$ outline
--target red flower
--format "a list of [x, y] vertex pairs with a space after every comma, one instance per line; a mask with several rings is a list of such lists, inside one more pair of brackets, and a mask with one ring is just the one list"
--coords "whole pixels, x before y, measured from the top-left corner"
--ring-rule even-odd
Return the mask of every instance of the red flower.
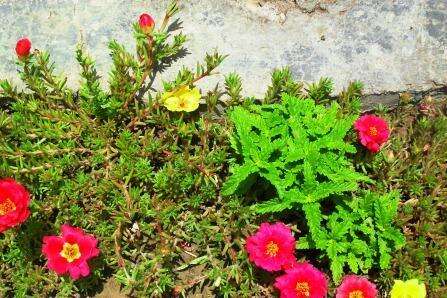
[[322, 298], [326, 297], [328, 288], [328, 283], [326, 278], [323, 273], [310, 264], [308, 263], [298, 263], [292, 268], [285, 271], [286, 273], [276, 279], [274, 286], [280, 290], [280, 298]]
[[364, 115], [357, 120], [354, 125], [360, 139], [360, 142], [372, 152], [376, 153], [380, 150], [380, 146], [388, 140], [389, 136], [389, 130], [387, 122], [383, 119], [374, 115]]
[[257, 233], [247, 238], [246, 248], [249, 254], [249, 259], [258, 266], [268, 271], [277, 271], [286, 268], [291, 268], [296, 261], [294, 254], [295, 246], [295, 240], [289, 227], [282, 223], [279, 222], [271, 225], [268, 223], [262, 223]]
[[19, 59], [23, 59], [29, 56], [31, 48], [31, 44], [30, 40], [26, 38], [21, 38], [23, 39], [18, 40], [15, 50], [16, 50], [16, 53]]
[[336, 294], [336, 298], [376, 298], [378, 293], [377, 292], [376, 286], [367, 279], [363, 277], [352, 275], [348, 275], [343, 279], [342, 283], [338, 288]]
[[98, 256], [100, 252], [97, 246], [97, 241], [93, 236], [85, 234], [82, 229], [63, 224], [61, 228], [62, 236], [45, 236], [43, 239], [42, 253], [48, 258], [47, 264], [48, 268], [55, 271], [58, 275], [62, 275], [68, 272], [73, 279], [77, 281], [81, 276], [85, 277], [90, 274], [90, 269], [87, 262], [92, 258]]
[[143, 32], [147, 34], [152, 32], [153, 29], [155, 25], [155, 22], [152, 17], [148, 14], [144, 13], [145, 14], [140, 15], [139, 21], [139, 25]]
[[5, 179], [0, 179], [0, 233], [17, 225], [22, 223], [29, 217], [30, 213], [29, 208], [30, 200], [30, 196], [27, 190], [22, 185], [18, 183], [12, 179], [9, 178]]

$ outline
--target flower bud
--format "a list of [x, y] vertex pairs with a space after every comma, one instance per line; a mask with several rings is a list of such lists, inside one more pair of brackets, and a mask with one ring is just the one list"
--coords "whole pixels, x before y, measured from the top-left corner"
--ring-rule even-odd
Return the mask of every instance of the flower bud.
[[19, 40], [18, 41], [15, 48], [16, 52], [16, 53], [19, 59], [23, 59], [29, 56], [31, 48], [31, 43], [29, 39], [27, 38], [23, 38]]
[[420, 105], [419, 103], [419, 110], [422, 114], [427, 116], [429, 115], [431, 110], [431, 106], [429, 104], [425, 103], [421, 103]]
[[144, 13], [145, 14], [140, 15], [139, 21], [139, 25], [143, 32], [147, 34], [151, 33], [154, 27], [155, 23], [152, 17], [148, 14]]

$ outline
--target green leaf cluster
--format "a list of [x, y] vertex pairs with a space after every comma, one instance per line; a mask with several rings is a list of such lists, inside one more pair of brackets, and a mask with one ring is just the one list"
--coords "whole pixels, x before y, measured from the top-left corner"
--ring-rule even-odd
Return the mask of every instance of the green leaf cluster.
[[401, 194], [395, 191], [381, 196], [375, 193], [367, 192], [364, 196], [340, 203], [336, 207], [335, 211], [327, 215], [322, 215], [319, 204], [311, 204], [303, 206], [311, 233], [305, 237], [299, 238], [298, 249], [315, 249], [324, 250], [330, 261], [330, 268], [335, 282], [339, 282], [347, 266], [351, 272], [367, 274], [371, 268], [376, 267], [383, 270], [389, 268], [391, 264], [392, 254], [403, 247], [405, 243], [405, 238], [400, 230], [394, 226], [394, 220], [397, 214], [397, 209]]
[[344, 140], [357, 116], [353, 115], [340, 116], [338, 104], [334, 102], [328, 107], [316, 104], [312, 99], [295, 97], [284, 94], [280, 103], [261, 105], [252, 105], [247, 108], [235, 107], [229, 115], [235, 126], [235, 131], [232, 137], [232, 147], [241, 158], [241, 163], [235, 162], [230, 170], [232, 174], [223, 187], [223, 193], [227, 195], [238, 193], [247, 193], [258, 178], [263, 178], [275, 188], [276, 196], [266, 201], [257, 204], [253, 207], [260, 213], [277, 212], [306, 204], [318, 202], [332, 195], [357, 190], [359, 181], [368, 181], [365, 176], [355, 171], [352, 163], [346, 155], [356, 153], [355, 147]]
[[[309, 85], [304, 93], [297, 89], [294, 96], [283, 93], [280, 101], [233, 108], [229, 114], [234, 126], [234, 131], [231, 137], [231, 145], [236, 154], [230, 169], [230, 176], [223, 186], [222, 193], [226, 195], [241, 194], [255, 197], [256, 203], [251, 207], [259, 213], [272, 213], [295, 210], [304, 212], [305, 226], [309, 233], [300, 240], [299, 248], [318, 249], [330, 262], [330, 267], [335, 282], [339, 282], [346, 268], [355, 273], [361, 272], [366, 273], [373, 267], [384, 269], [389, 268], [392, 254], [403, 246], [405, 242], [401, 232], [393, 226], [400, 195], [394, 192], [381, 196], [373, 191], [356, 199], [355, 192], [359, 191], [359, 183], [366, 185], [373, 181], [368, 177], [356, 171], [353, 160], [357, 150], [350, 142], [352, 125], [358, 116], [358, 98], [362, 85], [354, 81], [335, 101], [329, 98], [332, 88], [332, 82], [328, 79], [322, 79], [317, 83]], [[275, 73], [272, 85], [291, 85], [287, 70]], [[277, 86], [269, 88], [270, 93], [285, 87]], [[268, 102], [273, 98], [268, 92]]]

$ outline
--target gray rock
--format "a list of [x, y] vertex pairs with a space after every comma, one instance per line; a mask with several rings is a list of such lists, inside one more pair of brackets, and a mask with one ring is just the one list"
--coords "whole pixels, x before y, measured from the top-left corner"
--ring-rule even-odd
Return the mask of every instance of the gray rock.
[[[447, 0], [395, 0], [391, 1], [375, 0], [306, 0], [195, 0], [182, 2], [183, 8], [180, 17], [184, 20], [183, 31], [192, 35], [188, 45], [190, 54], [176, 65], [194, 66], [207, 52], [216, 48], [222, 53], [230, 55], [220, 69], [221, 74], [236, 71], [242, 75], [246, 94], [260, 95], [265, 92], [273, 68], [289, 65], [297, 79], [313, 82], [323, 76], [333, 77], [338, 92], [350, 81], [359, 79], [365, 83], [366, 93], [381, 93], [390, 91], [427, 90], [447, 83]], [[74, 57], [74, 50], [77, 43], [83, 39], [92, 56], [96, 58], [99, 70], [105, 83], [110, 65], [107, 47], [108, 40], [114, 38], [132, 48], [134, 44], [131, 32], [131, 23], [136, 21], [140, 13], [149, 12], [158, 20], [162, 20], [166, 0], [0, 0], [0, 20], [2, 31], [0, 35], [0, 77], [16, 80], [13, 48], [18, 37], [28, 36], [37, 48], [49, 50], [60, 71], [68, 74], [70, 85], [76, 85], [79, 79], [77, 75], [79, 70]], [[173, 78], [173, 71], [162, 74], [165, 80]], [[209, 85], [223, 79], [218, 76], [208, 81]]]

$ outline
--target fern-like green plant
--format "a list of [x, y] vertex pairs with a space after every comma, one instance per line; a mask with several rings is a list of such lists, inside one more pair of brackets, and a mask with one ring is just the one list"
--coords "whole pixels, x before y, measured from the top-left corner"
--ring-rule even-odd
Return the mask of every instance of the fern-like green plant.
[[[298, 208], [304, 212], [309, 233], [300, 239], [298, 249], [318, 249], [323, 252], [322, 257], [328, 257], [334, 281], [339, 282], [347, 266], [354, 273], [362, 272], [366, 273], [375, 266], [384, 269], [389, 268], [392, 253], [404, 245], [405, 239], [400, 231], [393, 226], [399, 200], [399, 193], [393, 192], [383, 196], [372, 193], [350, 200], [340, 200], [346, 193], [358, 190], [358, 182], [372, 182], [369, 178], [355, 171], [348, 154], [353, 154], [357, 149], [344, 139], [358, 116], [357, 112], [343, 113], [339, 104], [335, 100], [329, 105], [316, 104], [314, 100], [324, 103], [328, 97], [330, 86], [330, 80], [324, 80], [310, 87], [307, 98], [282, 94], [282, 101], [278, 103], [235, 107], [229, 114], [235, 128], [231, 138], [231, 145], [237, 155], [230, 168], [231, 175], [224, 185], [222, 191], [223, 195], [244, 194], [267, 181], [274, 189], [274, 197], [264, 201], [257, 202], [253, 207], [259, 213], [279, 212], [287, 209]], [[335, 207], [323, 203], [336, 202]]]
[[328, 216], [322, 215], [319, 204], [308, 204], [304, 208], [310, 232], [307, 236], [301, 237], [297, 248], [304, 249], [319, 249], [325, 251], [331, 263], [330, 267], [335, 281], [339, 282], [347, 265], [353, 273], [366, 273], [373, 267], [377, 267], [383, 270], [389, 268], [393, 252], [403, 247], [405, 243], [405, 236], [392, 224], [396, 215], [400, 196], [398, 192], [391, 192], [382, 196], [370, 192], [364, 196], [337, 205], [336, 211]]
[[230, 170], [232, 174], [223, 186], [223, 194], [228, 195], [246, 193], [257, 179], [261, 177], [268, 181], [276, 190], [277, 196], [268, 200], [255, 205], [255, 209], [261, 213], [278, 212], [305, 204], [315, 203], [332, 195], [357, 190], [358, 182], [369, 180], [365, 176], [355, 171], [350, 160], [346, 157], [346, 153], [356, 153], [355, 147], [343, 140], [358, 115], [341, 116], [339, 112], [339, 105], [334, 102], [328, 107], [318, 105], [311, 99], [299, 98], [284, 94], [281, 103], [258, 105], [252, 105], [247, 108], [237, 107], [230, 112], [230, 119], [234, 122], [235, 132], [231, 139], [232, 147], [242, 159], [242, 163], [234, 163]]

